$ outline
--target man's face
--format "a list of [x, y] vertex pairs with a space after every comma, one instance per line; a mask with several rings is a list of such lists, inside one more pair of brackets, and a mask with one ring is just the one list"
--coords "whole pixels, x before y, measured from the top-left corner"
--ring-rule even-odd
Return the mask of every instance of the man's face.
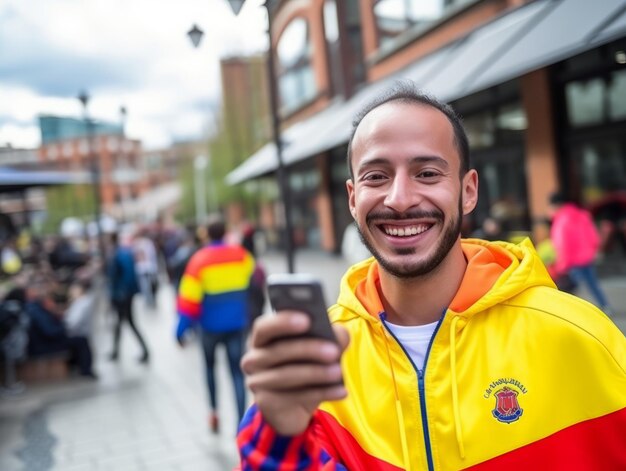
[[348, 180], [349, 207], [364, 242], [386, 272], [401, 278], [417, 277], [427, 274], [440, 265], [459, 238], [462, 215], [472, 212], [477, 200], [477, 174], [473, 169], [460, 178], [460, 157], [454, 142], [453, 128], [446, 116], [437, 109], [425, 105], [389, 102], [371, 111], [359, 124], [352, 143], [352, 165], [355, 181]]

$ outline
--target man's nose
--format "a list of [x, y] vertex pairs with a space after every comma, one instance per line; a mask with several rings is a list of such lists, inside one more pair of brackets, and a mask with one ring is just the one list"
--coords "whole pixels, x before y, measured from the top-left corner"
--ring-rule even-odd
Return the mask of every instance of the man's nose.
[[419, 203], [421, 197], [417, 189], [409, 176], [395, 175], [392, 185], [387, 189], [389, 190], [385, 198], [384, 203], [386, 206], [398, 212], [403, 212]]

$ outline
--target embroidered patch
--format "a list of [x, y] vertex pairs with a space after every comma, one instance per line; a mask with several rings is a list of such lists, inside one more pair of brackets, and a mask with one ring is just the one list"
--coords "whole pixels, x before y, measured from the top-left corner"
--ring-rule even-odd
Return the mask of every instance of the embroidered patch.
[[498, 421], [509, 424], [518, 420], [523, 415], [523, 410], [520, 405], [518, 398], [520, 394], [527, 394], [527, 389], [519, 381], [512, 378], [502, 378], [491, 383], [484, 393], [484, 398], [494, 397], [495, 403], [492, 414]]

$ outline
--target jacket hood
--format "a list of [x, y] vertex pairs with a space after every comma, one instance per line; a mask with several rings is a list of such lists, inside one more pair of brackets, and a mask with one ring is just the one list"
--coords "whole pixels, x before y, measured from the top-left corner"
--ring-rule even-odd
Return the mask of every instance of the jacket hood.
[[[461, 243], [468, 265], [458, 292], [448, 309], [452, 311], [458, 316], [467, 318], [498, 304], [510, 299], [532, 287], [539, 286], [556, 287], [528, 238], [518, 244], [503, 242], [492, 242], [476, 239], [463, 239]], [[373, 287], [378, 276], [378, 264], [373, 257], [350, 267], [342, 279], [337, 304], [345, 309], [330, 309], [332, 321], [347, 320], [356, 316], [363, 317], [373, 322], [378, 322], [377, 312], [372, 312], [372, 306], [366, 307], [359, 298], [357, 291], [363, 291], [363, 283]], [[372, 295], [372, 287], [368, 296]]]

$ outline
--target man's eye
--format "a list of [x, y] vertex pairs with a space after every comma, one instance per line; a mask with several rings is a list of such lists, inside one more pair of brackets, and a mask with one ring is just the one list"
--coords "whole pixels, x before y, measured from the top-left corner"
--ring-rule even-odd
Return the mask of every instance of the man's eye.
[[366, 175], [365, 175], [363, 179], [367, 181], [376, 181], [384, 179], [386, 177], [382, 174], [376, 173], [371, 173]]
[[439, 176], [440, 175], [439, 172], [432, 171], [428, 170], [424, 170], [416, 175], [420, 178], [435, 178]]

